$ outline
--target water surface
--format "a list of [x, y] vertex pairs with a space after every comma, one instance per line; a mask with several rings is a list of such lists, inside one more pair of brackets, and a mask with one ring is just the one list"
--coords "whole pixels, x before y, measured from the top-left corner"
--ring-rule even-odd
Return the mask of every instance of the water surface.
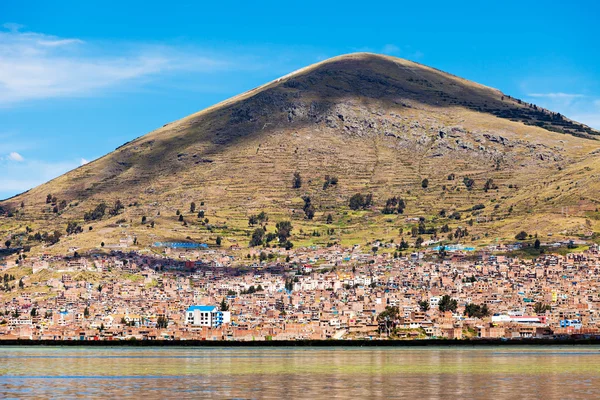
[[57, 398], [112, 397], [116, 399], [139, 398], [151, 399], [168, 398], [233, 398], [256, 399], [262, 398], [319, 399], [325, 398], [426, 399], [513, 399], [524, 398], [565, 399], [600, 398], [600, 347], [535, 347], [444, 348], [440, 347], [416, 348], [125, 348], [19, 347], [0, 347], [0, 398]]

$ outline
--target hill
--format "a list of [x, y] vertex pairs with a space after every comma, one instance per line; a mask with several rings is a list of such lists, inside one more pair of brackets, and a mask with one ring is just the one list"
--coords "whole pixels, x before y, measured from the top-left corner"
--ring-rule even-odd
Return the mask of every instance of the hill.
[[[409, 232], [423, 219], [420, 235], [428, 240], [434, 227], [438, 237], [447, 238], [446, 225], [451, 232], [468, 227], [468, 237], [452, 239], [478, 243], [511, 238], [520, 230], [543, 235], [586, 235], [598, 229], [599, 132], [541, 107], [511, 97], [498, 91], [416, 63], [392, 57], [361, 53], [333, 58], [298, 71], [165, 126], [121, 146], [113, 152], [34, 189], [0, 203], [5, 216], [0, 219], [0, 236], [11, 237], [13, 242], [37, 246], [51, 243], [31, 236], [56, 230], [64, 234], [69, 221], [84, 232], [70, 234], [51, 247], [59, 252], [70, 246], [89, 248], [134, 235], [141, 247], [158, 240], [194, 240], [215, 244], [217, 236], [223, 237], [223, 244], [247, 246], [252, 229], [247, 218], [264, 210], [269, 216], [268, 230], [273, 231], [276, 221], [291, 220], [294, 227], [292, 240], [295, 244], [364, 243], [377, 239], [399, 241], [401, 236], [414, 241]], [[373, 204], [362, 210], [350, 210], [349, 199], [356, 194], [372, 194]], [[391, 213], [395, 202], [393, 198], [404, 200], [403, 214]], [[292, 186], [295, 172], [302, 178], [299, 189]], [[314, 209], [314, 217], [308, 220], [305, 208]], [[310, 197], [310, 206], [303, 198]]]

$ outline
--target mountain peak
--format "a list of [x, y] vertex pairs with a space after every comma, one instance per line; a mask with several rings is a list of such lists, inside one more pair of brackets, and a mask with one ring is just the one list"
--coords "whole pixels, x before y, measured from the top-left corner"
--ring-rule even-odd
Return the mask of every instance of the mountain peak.
[[[158, 238], [176, 239], [183, 235], [206, 241], [212, 233], [195, 216], [185, 215], [185, 225], [171, 217], [194, 201], [206, 202], [204, 217], [219, 224], [230, 241], [246, 241], [248, 213], [264, 211], [278, 218], [290, 218], [307, 232], [314, 230], [312, 222], [304, 219], [302, 196], [309, 196], [322, 223], [327, 212], [343, 223], [344, 233], [371, 236], [380, 231], [365, 220], [359, 223], [347, 214], [348, 198], [357, 193], [373, 193], [376, 211], [386, 199], [401, 195], [409, 204], [407, 212], [414, 217], [437, 215], [441, 209], [476, 216], [471, 207], [486, 207], [486, 217], [494, 218], [502, 234], [502, 221], [510, 215], [529, 218], [524, 205], [537, 204], [539, 211], [551, 213], [553, 206], [570, 204], [569, 192], [543, 193], [546, 199], [557, 199], [540, 204], [531, 176], [544, 188], [565, 187], [584, 170], [590, 178], [600, 173], [597, 163], [589, 163], [590, 155], [600, 147], [596, 131], [557, 114], [506, 95], [496, 90], [408, 60], [370, 53], [350, 53], [316, 63], [147, 134], [124, 145], [109, 154], [4, 203], [4, 209], [23, 202], [27, 205], [24, 223], [32, 229], [59, 228], [67, 222], [79, 221], [99, 204], [112, 204], [118, 200], [127, 205], [126, 217], [140, 241]], [[120, 234], [111, 216], [95, 223], [92, 235], [99, 231]], [[593, 182], [582, 183], [576, 201], [595, 196], [597, 185]], [[46, 202], [48, 193], [72, 206], [52, 208]], [[305, 182], [299, 191], [291, 187], [291, 178], [298, 171]], [[158, 230], [134, 223], [152, 215]], [[327, 176], [337, 178], [335, 187], [323, 183]], [[381, 212], [373, 217], [386, 227], [389, 222], [379, 221]], [[404, 225], [397, 220], [393, 231]], [[507, 210], [523, 210], [510, 214]]]

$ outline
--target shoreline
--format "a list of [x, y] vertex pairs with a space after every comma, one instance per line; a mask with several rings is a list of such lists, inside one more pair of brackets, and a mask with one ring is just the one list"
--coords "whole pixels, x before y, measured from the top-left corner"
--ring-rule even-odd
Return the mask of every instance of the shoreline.
[[105, 340], [101, 341], [87, 340], [0, 340], [0, 348], [9, 346], [26, 347], [42, 346], [69, 347], [218, 347], [222, 348], [233, 347], [465, 347], [512, 346], [581, 346], [600, 345], [600, 338], [590, 338], [586, 339], [525, 339], [509, 340], [493, 339], [459, 340], [432, 339], [424, 340], [316, 340], [294, 341], [236, 341], [172, 340]]

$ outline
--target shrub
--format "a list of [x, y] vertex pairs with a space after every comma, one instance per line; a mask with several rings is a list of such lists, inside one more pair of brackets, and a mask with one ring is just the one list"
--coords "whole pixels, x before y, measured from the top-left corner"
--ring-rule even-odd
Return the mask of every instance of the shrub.
[[107, 210], [107, 205], [103, 202], [99, 204], [98, 204], [95, 209], [91, 211], [84, 214], [84, 220], [87, 221], [94, 220], [98, 220], [102, 218], [105, 214], [106, 208]]
[[357, 193], [350, 198], [349, 203], [349, 207], [353, 210], [365, 209], [371, 206], [372, 204], [372, 194], [368, 194], [365, 196], [359, 193]]
[[519, 240], [523, 240], [527, 239], [528, 236], [526, 232], [524, 231], [520, 231], [515, 237], [515, 239]]
[[463, 180], [463, 182], [465, 186], [468, 190], [471, 190], [473, 187], [475, 183], [476, 182], [472, 179], [468, 177], [464, 177]]
[[337, 185], [338, 181], [338, 178], [334, 176], [325, 175], [325, 180], [323, 186], [323, 190], [327, 189], [329, 186], [333, 186]]
[[494, 182], [491, 178], [487, 180], [484, 185], [484, 191], [486, 192], [489, 190], [498, 189], [498, 187]]
[[302, 184], [302, 180], [301, 176], [299, 172], [295, 172], [293, 176], [292, 185], [293, 189], [297, 189], [301, 188]]

